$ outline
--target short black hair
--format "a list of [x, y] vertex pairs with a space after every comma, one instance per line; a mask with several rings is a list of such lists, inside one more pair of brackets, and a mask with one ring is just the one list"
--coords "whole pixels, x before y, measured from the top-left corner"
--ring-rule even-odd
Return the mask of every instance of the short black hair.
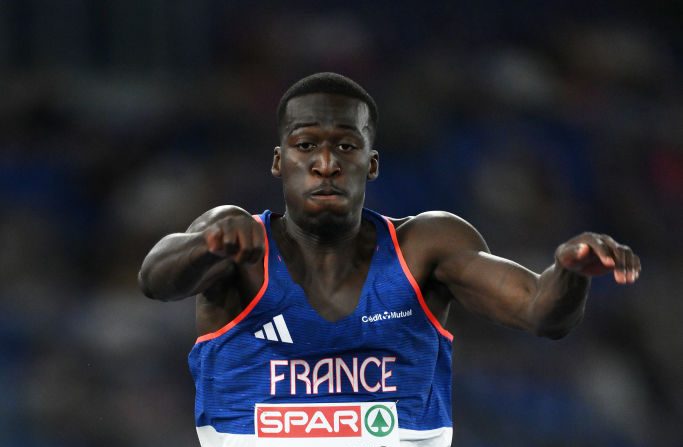
[[340, 74], [329, 72], [322, 72], [313, 74], [301, 79], [295, 83], [283, 94], [278, 105], [277, 112], [277, 128], [280, 135], [282, 131], [282, 126], [287, 104], [290, 99], [308, 94], [317, 93], [322, 93], [337, 94], [358, 99], [364, 102], [368, 107], [370, 116], [371, 134], [371, 141], [373, 140], [376, 132], [378, 119], [378, 113], [376, 104], [373, 98], [359, 84], [347, 77]]

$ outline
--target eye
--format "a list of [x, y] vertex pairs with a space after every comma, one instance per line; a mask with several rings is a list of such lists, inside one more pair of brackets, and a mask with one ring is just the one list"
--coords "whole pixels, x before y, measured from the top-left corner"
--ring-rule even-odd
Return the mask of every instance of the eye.
[[313, 143], [309, 142], [300, 142], [294, 146], [303, 151], [309, 151], [315, 148], [317, 146]]
[[355, 145], [347, 143], [340, 143], [338, 146], [339, 149], [344, 152], [348, 152], [353, 150], [357, 148]]

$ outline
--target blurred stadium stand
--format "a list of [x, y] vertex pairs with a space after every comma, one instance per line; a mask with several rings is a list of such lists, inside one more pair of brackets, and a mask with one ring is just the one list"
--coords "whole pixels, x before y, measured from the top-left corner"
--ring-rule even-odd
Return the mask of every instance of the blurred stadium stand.
[[608, 233], [632, 246], [644, 259], [642, 279], [633, 287], [619, 287], [606, 278], [595, 280], [584, 323], [558, 343], [490, 325], [455, 308], [448, 327], [455, 333], [454, 398], [456, 447], [683, 446], [683, 328], [683, 82], [683, 2], [545, 1], [398, 2], [394, 1], [295, 2], [175, 1], [0, 0], [0, 446], [36, 447], [198, 446], [193, 424], [193, 386], [185, 361], [195, 337], [192, 300], [167, 305], [145, 299], [136, 287], [136, 273], [146, 252], [163, 234], [183, 230], [201, 211], [230, 202], [255, 212], [267, 208], [282, 211], [280, 184], [268, 174], [273, 147], [277, 144], [274, 113], [280, 94], [294, 80], [316, 71], [336, 71], [350, 76], [366, 87], [379, 103], [381, 178], [369, 187], [367, 205], [393, 217], [432, 209], [450, 210], [475, 224], [494, 252], [540, 270], [550, 263], [556, 244], [585, 229]]

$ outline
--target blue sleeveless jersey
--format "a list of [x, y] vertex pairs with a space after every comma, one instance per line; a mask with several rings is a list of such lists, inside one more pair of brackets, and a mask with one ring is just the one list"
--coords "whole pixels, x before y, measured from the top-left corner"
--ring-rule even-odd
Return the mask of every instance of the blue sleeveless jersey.
[[271, 211], [253, 217], [261, 222], [267, 236], [263, 286], [244, 311], [218, 331], [199, 337], [189, 356], [190, 369], [196, 385], [195, 421], [202, 447], [255, 445], [255, 405], [260, 404], [304, 404], [366, 402], [396, 402], [401, 445], [449, 446], [452, 434], [451, 405], [451, 367], [452, 335], [442, 327], [427, 307], [418, 285], [409, 271], [401, 253], [393, 224], [387, 218], [364, 208], [362, 218], [373, 223], [376, 229], [376, 246], [356, 309], [350, 315], [334, 322], [325, 321], [310, 305], [302, 288], [293, 281], [271, 235]]

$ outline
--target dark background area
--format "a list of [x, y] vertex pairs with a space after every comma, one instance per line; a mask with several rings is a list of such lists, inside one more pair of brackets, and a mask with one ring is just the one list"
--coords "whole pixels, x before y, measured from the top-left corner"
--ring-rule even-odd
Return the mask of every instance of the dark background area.
[[683, 26], [682, 2], [540, 1], [398, 2], [394, 1], [296, 2], [176, 1], [0, 0], [0, 446], [48, 447], [198, 446], [193, 423], [193, 386], [185, 358], [195, 340], [193, 302], [159, 303], [142, 297], [135, 279], [144, 254], [166, 233], [182, 231], [205, 210], [221, 204], [237, 204], [253, 212], [283, 209], [279, 181], [268, 174], [273, 148], [277, 143], [275, 110], [279, 97], [294, 80], [317, 71], [337, 71], [359, 81], [379, 104], [380, 178], [368, 188], [367, 205], [395, 218], [437, 208], [459, 214], [480, 229], [493, 252], [540, 271], [552, 262], [555, 246], [585, 229], [608, 234], [634, 248], [644, 263], [640, 281], [631, 287], [618, 286], [606, 277], [595, 280], [584, 323], [557, 343], [492, 325], [456, 307], [447, 327], [454, 333], [454, 417], [456, 446], [682, 446], [683, 394], [683, 273]]

